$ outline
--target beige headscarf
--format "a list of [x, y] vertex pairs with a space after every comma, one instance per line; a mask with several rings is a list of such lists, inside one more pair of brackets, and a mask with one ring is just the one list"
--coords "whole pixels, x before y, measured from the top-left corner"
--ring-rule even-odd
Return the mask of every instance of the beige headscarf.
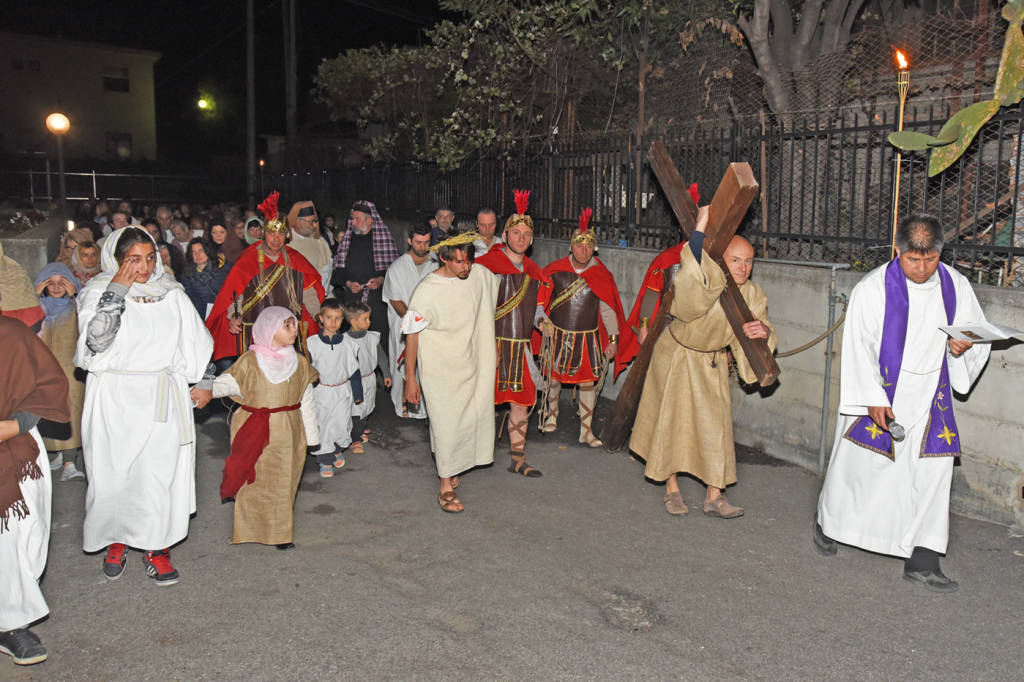
[[20, 264], [4, 254], [2, 244], [0, 244], [0, 296], [2, 296], [2, 308], [7, 311], [19, 310], [35, 307], [40, 305], [30, 278]]

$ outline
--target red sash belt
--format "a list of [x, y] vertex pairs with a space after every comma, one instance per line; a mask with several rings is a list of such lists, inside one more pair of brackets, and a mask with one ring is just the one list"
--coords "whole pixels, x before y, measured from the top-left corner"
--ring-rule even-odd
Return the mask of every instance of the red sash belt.
[[243, 483], [253, 484], [256, 480], [255, 465], [269, 441], [269, 422], [271, 414], [296, 410], [300, 408], [299, 404], [273, 408], [262, 408], [240, 405], [242, 409], [252, 414], [236, 433], [231, 443], [231, 451], [225, 463], [220, 491], [222, 502], [226, 502], [234, 498]]

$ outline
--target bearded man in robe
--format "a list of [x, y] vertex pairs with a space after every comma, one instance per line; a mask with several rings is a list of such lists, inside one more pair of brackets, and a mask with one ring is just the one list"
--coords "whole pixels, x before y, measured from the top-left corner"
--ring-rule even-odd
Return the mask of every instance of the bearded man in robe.
[[405, 418], [425, 419], [427, 415], [421, 404], [410, 410], [404, 399], [404, 360], [405, 342], [401, 327], [401, 321], [407, 311], [410, 299], [419, 282], [436, 269], [437, 263], [430, 255], [431, 228], [425, 224], [417, 224], [410, 229], [407, 240], [408, 251], [391, 263], [387, 270], [382, 290], [383, 299], [388, 302], [388, 357], [392, 379], [391, 394], [397, 416]]
[[304, 200], [294, 203], [287, 216], [287, 222], [291, 232], [291, 240], [290, 247], [302, 254], [321, 275], [321, 281], [325, 291], [329, 288], [333, 267], [333, 255], [332, 250], [326, 239], [320, 233], [319, 219], [315, 206], [312, 201]]
[[497, 293], [496, 277], [484, 267], [472, 263], [474, 233], [452, 235], [435, 246], [442, 266], [425, 277], [416, 288], [402, 322], [402, 330], [406, 336], [405, 402], [414, 404], [424, 401], [429, 417], [430, 438], [440, 484], [438, 502], [444, 512], [461, 513], [465, 508], [454, 492], [460, 474], [474, 467], [492, 463], [494, 451], [494, 382], [496, 359], [494, 315]]

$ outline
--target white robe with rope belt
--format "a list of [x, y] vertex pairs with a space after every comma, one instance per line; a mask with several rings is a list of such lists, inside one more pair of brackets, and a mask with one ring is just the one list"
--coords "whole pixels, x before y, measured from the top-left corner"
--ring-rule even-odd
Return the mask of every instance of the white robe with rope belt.
[[157, 302], [141, 302], [127, 295], [118, 331], [110, 348], [95, 354], [86, 346], [89, 322], [94, 318], [102, 289], [86, 287], [79, 296], [79, 340], [74, 364], [89, 371], [82, 417], [83, 452], [88, 476], [83, 541], [84, 552], [95, 552], [117, 542], [145, 551], [164, 549], [186, 538], [190, 514], [196, 511], [195, 476], [195, 430], [188, 384], [200, 381], [213, 351], [213, 340], [183, 289], [173, 289]]
[[482, 266], [473, 264], [467, 279], [449, 278], [433, 272], [424, 279], [413, 294], [408, 311], [402, 322], [403, 333], [418, 333], [417, 367], [423, 400], [428, 411], [431, 442], [439, 477], [451, 477], [476, 466], [493, 463], [494, 445], [494, 377], [497, 363], [494, 318], [498, 290], [496, 277]]
[[407, 414], [404, 408], [404, 364], [399, 365], [398, 360], [404, 351], [405, 344], [401, 327], [401, 318], [390, 303], [391, 300], [402, 301], [407, 308], [412, 295], [419, 283], [436, 268], [436, 262], [429, 257], [423, 264], [417, 266], [407, 252], [394, 261], [387, 270], [382, 291], [383, 298], [387, 304], [389, 331], [388, 343], [390, 370], [392, 378], [391, 395], [396, 414], [401, 417], [424, 419], [428, 416], [423, 408]]
[[[947, 324], [938, 273], [921, 285], [907, 279], [909, 302], [907, 337], [892, 407], [897, 422], [906, 428], [905, 440], [895, 443], [895, 461], [843, 438], [845, 433], [869, 406], [890, 406], [879, 370], [879, 353], [885, 309], [885, 266], [881, 266], [864, 277], [853, 289], [844, 326], [841, 371], [840, 404], [833, 451], [818, 505], [818, 519], [826, 536], [867, 550], [907, 558], [918, 545], [945, 554], [948, 542], [948, 510], [954, 457], [920, 457], [921, 445], [940, 374], [943, 355], [947, 355], [950, 384], [959, 393], [966, 394], [988, 360], [991, 344], [976, 344], [957, 359], [948, 352], [948, 336], [937, 328]], [[968, 280], [950, 268], [957, 299], [954, 324], [984, 321], [984, 315]]]

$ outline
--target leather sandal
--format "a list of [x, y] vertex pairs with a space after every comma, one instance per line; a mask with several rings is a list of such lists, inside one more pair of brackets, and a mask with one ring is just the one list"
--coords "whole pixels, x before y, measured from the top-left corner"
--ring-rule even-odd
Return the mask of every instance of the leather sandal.
[[704, 515], [726, 519], [738, 518], [744, 515], [743, 509], [730, 504], [724, 495], [721, 495], [712, 502], [705, 501], [703, 508]]
[[438, 494], [438, 502], [444, 512], [451, 513], [459, 513], [464, 511], [464, 507], [457, 497], [454, 491], [446, 491]]
[[542, 472], [528, 464], [525, 459], [525, 454], [522, 452], [510, 451], [511, 462], [507, 470], [510, 472], [517, 473], [529, 478], [538, 477], [542, 476]]

